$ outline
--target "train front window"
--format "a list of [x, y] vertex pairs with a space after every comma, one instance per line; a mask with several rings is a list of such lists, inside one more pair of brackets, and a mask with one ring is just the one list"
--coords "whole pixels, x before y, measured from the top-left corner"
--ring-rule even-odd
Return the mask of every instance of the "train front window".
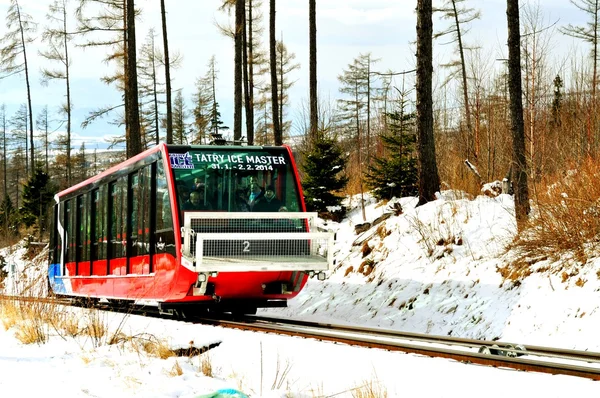
[[258, 212], [287, 211], [294, 212], [300, 210], [300, 202], [294, 170], [287, 151], [283, 148], [264, 148], [259, 150], [212, 147], [210, 148], [192, 149], [177, 153], [175, 147], [169, 155], [177, 191], [177, 200], [180, 211], [193, 210], [239, 212], [251, 211]]

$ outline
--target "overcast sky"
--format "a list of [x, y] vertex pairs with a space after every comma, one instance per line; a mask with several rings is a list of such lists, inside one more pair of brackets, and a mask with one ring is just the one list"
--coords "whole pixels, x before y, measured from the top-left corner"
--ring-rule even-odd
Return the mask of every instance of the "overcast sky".
[[[332, 100], [339, 97], [337, 77], [360, 53], [372, 52], [373, 58], [381, 60], [374, 67], [378, 70], [404, 71], [413, 68], [414, 48], [410, 43], [415, 40], [415, 0], [317, 0], [317, 7], [319, 91], [322, 97]], [[228, 17], [217, 9], [222, 0], [167, 0], [170, 50], [180, 52], [183, 56], [182, 66], [172, 73], [174, 89], [182, 89], [190, 109], [194, 82], [196, 78], [206, 73], [208, 60], [214, 54], [218, 64], [219, 76], [217, 97], [225, 124], [231, 126], [233, 117], [233, 42], [218, 32], [214, 21], [226, 21]], [[102, 63], [103, 51], [74, 49], [72, 53], [72, 84], [75, 122], [73, 128], [76, 139], [85, 139], [87, 148], [105, 147], [104, 139], [108, 136], [121, 134], [122, 129], [100, 121], [82, 131], [80, 124], [89, 111], [100, 106], [116, 104], [119, 100], [119, 94], [115, 89], [100, 82], [99, 77], [111, 71], [115, 66]], [[292, 105], [288, 110], [288, 119], [296, 120], [300, 115], [301, 104], [308, 98], [308, 0], [279, 0], [277, 16], [278, 38], [282, 35], [288, 50], [295, 53], [301, 67], [292, 78], [297, 81], [290, 94]], [[467, 43], [476, 43], [483, 48], [490, 59], [504, 58], [506, 37], [505, 0], [470, 0], [470, 5], [481, 8], [482, 18], [474, 24], [466, 39]], [[29, 48], [34, 117], [46, 103], [52, 111], [56, 110], [64, 95], [64, 85], [55, 81], [45, 88], [39, 84], [41, 60], [37, 53], [40, 48], [39, 41]], [[563, 25], [568, 23], [583, 24], [587, 18], [567, 0], [542, 0], [542, 5], [546, 20]], [[26, 99], [24, 76], [16, 76], [0, 81], [0, 103], [6, 103], [9, 118]], [[143, 43], [149, 29], [153, 26], [160, 34], [160, 9], [158, 0], [137, 0], [136, 5], [143, 10], [137, 26], [138, 46]], [[31, 14], [42, 29], [50, 0], [20, 0], [23, 10]], [[553, 49], [553, 54], [564, 54], [571, 41], [556, 32], [554, 40], [559, 44]], [[453, 50], [453, 46], [435, 46], [434, 53], [437, 63], [447, 59]], [[9, 0], [0, 0], [0, 16], [6, 15]], [[447, 26], [447, 22], [434, 19], [434, 30]], [[79, 148], [82, 140], [74, 142], [74, 149]], [[268, 17], [265, 0], [265, 24]], [[2, 25], [0, 35], [6, 30]], [[441, 2], [434, 0], [434, 6]]]

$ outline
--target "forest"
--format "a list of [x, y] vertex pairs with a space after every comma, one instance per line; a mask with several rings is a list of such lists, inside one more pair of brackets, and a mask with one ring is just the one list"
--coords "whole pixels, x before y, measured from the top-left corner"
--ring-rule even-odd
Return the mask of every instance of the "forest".
[[[508, 47], [511, 42], [510, 23], [517, 23], [512, 35], [513, 52], [503, 43], [500, 59], [490, 43], [479, 43], [475, 24], [485, 18], [476, 0], [418, 0], [404, 6], [418, 17], [414, 36], [398, 39], [410, 44], [412, 67], [384, 70], [377, 66], [385, 55], [368, 52], [347, 55], [352, 60], [338, 73], [336, 92], [322, 92], [317, 68], [320, 39], [317, 28], [320, 4], [313, 0], [305, 1], [306, 37], [309, 49], [306, 59], [298, 58], [277, 26], [280, 0], [218, 0], [211, 3], [217, 16], [210, 30], [234, 51], [232, 59], [218, 59], [213, 54], [206, 65], [199, 65], [194, 87], [172, 87], [189, 49], [169, 47], [169, 10], [180, 2], [131, 0], [51, 0], [40, 17], [40, 5], [24, 0], [10, 0], [0, 3], [6, 26], [0, 29], [0, 88], [10, 81], [19, 85], [26, 101], [10, 112], [0, 96], [0, 192], [4, 198], [0, 207], [0, 220], [6, 235], [23, 233], [25, 229], [43, 230], [45, 209], [54, 194], [160, 142], [179, 144], [207, 144], [218, 134], [245, 145], [291, 145], [299, 161], [308, 207], [323, 213], [340, 204], [343, 197], [370, 191], [380, 199], [417, 194], [423, 201], [432, 200], [437, 189], [454, 189], [476, 196], [484, 183], [504, 179], [513, 180], [517, 203], [540, 197], [539, 192], [571, 170], [596, 171], [596, 159], [600, 144], [600, 128], [597, 112], [597, 72], [600, 5], [595, 0], [565, 0], [565, 6], [578, 15], [580, 24], [564, 23], [547, 15], [543, 1], [508, 1], [504, 28], [508, 32]], [[76, 94], [82, 90], [72, 82], [73, 55], [82, 49], [102, 54], [103, 72], [95, 76], [117, 94], [115, 103], [100, 103], [75, 124]], [[73, 143], [73, 136], [99, 122], [111, 127], [110, 151], [101, 153]], [[62, 90], [60, 107], [46, 105], [35, 99], [34, 80]], [[303, 102], [290, 100], [298, 68], [308, 69], [309, 89]], [[231, 104], [217, 100], [223, 87], [218, 65], [233, 65]], [[555, 42], [566, 37], [579, 45], [560, 60], [553, 56]], [[157, 24], [146, 32], [135, 28], [151, 20]], [[440, 51], [451, 54], [448, 60], [434, 57]], [[331, 170], [324, 170], [319, 164], [332, 164]], [[231, 110], [232, 115], [222, 115], [222, 109]]]

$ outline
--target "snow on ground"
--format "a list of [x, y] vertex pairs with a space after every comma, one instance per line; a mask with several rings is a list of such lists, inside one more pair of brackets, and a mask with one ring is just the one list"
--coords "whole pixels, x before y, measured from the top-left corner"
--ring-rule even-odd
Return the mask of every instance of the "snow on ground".
[[[416, 198], [400, 199], [404, 213], [398, 217], [393, 217], [369, 231], [381, 230], [368, 241], [370, 253], [364, 257], [362, 245], [352, 246], [353, 242], [361, 237], [354, 234], [354, 226], [363, 222], [361, 210], [355, 208], [341, 224], [329, 223], [328, 227], [338, 231], [340, 256], [348, 255], [327, 283], [310, 280], [307, 286], [286, 309], [270, 310], [267, 312], [333, 322], [345, 322], [415, 332], [483, 339], [498, 339], [517, 343], [556, 346], [586, 350], [600, 351], [600, 340], [596, 334], [600, 319], [598, 294], [600, 283], [597, 273], [600, 268], [600, 259], [591, 260], [572, 277], [563, 282], [562, 273], [538, 272], [517, 283], [503, 279], [498, 269], [515, 260], [515, 253], [505, 251], [515, 234], [512, 197], [504, 195], [494, 198], [479, 196], [470, 200], [455, 192], [445, 192], [441, 199], [415, 209]], [[371, 221], [390, 210], [370, 199], [366, 211], [366, 220]], [[547, 260], [536, 268], [544, 269], [551, 265]], [[575, 285], [580, 278], [587, 282], [582, 287]], [[372, 264], [373, 268], [363, 265], [361, 274], [361, 264]]]
[[[336, 270], [327, 281], [310, 280], [305, 289], [284, 309], [262, 310], [262, 314], [381, 327], [409, 331], [600, 351], [600, 342], [596, 335], [600, 321], [598, 306], [598, 259], [592, 259], [569, 278], [563, 279], [562, 272], [543, 271], [556, 268], [546, 261], [533, 267], [539, 270], [519, 283], [504, 279], [497, 270], [516, 259], [515, 253], [506, 249], [516, 233], [511, 196], [468, 198], [458, 192], [446, 191], [435, 201], [415, 209], [416, 198], [403, 198], [383, 205], [367, 196], [366, 221], [372, 222], [399, 203], [404, 210], [357, 235], [353, 227], [364, 222], [355, 196], [348, 217], [340, 223], [322, 222], [321, 227], [336, 231]], [[96, 316], [113, 329], [120, 328], [128, 336], [138, 336], [138, 340], [113, 345], [97, 344], [89, 337], [61, 337], [51, 331], [50, 341], [41, 345], [22, 345], [16, 338], [16, 327], [0, 328], [0, 391], [16, 391], [25, 396], [122, 397], [197, 397], [223, 389], [237, 389], [252, 397], [352, 397], [371, 386], [372, 396], [485, 397], [524, 396], [534, 385], [537, 396], [562, 397], [575, 392], [588, 397], [597, 391], [597, 383], [572, 377], [535, 374], [459, 363], [455, 361], [352, 347], [297, 338], [245, 332], [177, 322], [111, 314], [92, 315], [81, 310], [80, 321]], [[43, 280], [44, 263], [37, 268], [22, 260], [23, 248], [4, 253], [10, 273], [6, 283], [7, 290], [26, 287], [34, 280]], [[161, 359], [150, 356], [138, 344], [148, 338], [165, 340], [171, 348], [220, 344], [201, 356]], [[203, 363], [212, 365], [212, 378], [203, 375]]]

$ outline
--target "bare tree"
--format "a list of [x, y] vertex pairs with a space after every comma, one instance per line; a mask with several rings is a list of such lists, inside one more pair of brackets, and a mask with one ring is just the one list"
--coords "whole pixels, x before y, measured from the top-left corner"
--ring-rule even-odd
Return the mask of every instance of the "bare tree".
[[288, 51], [282, 40], [277, 43], [277, 62], [278, 82], [278, 86], [277, 90], [278, 94], [278, 103], [280, 108], [278, 114], [280, 118], [279, 123], [283, 134], [287, 135], [291, 128], [291, 121], [284, 121], [284, 108], [289, 102], [288, 92], [295, 82], [290, 80], [289, 75], [292, 72], [300, 68], [300, 64], [295, 62], [295, 54]]
[[433, 33], [432, 12], [432, 0], [417, 0], [417, 77], [416, 88], [417, 102], [416, 106], [417, 114], [417, 125], [419, 165], [419, 197], [418, 206], [435, 200], [435, 194], [441, 188], [437, 166], [433, 125], [433, 108], [432, 85], [433, 66], [432, 61], [432, 37]]
[[529, 144], [529, 162], [531, 179], [541, 172], [544, 159], [544, 144], [547, 133], [547, 129], [539, 126], [539, 113], [543, 113], [544, 104], [540, 103], [550, 94], [550, 75], [546, 75], [548, 66], [547, 57], [551, 48], [552, 24], [544, 26], [544, 18], [540, 3], [528, 3], [523, 7], [522, 28], [524, 32], [521, 41], [521, 53], [524, 58], [525, 86], [524, 98], [526, 102], [527, 112], [524, 118], [528, 130], [526, 140]]
[[463, 97], [468, 138], [466, 154], [467, 158], [476, 158], [476, 153], [473, 149], [473, 131], [471, 119], [471, 114], [467, 74], [467, 69], [465, 59], [465, 51], [467, 48], [464, 43], [465, 25], [480, 17], [480, 12], [472, 8], [468, 8], [463, 5], [467, 0], [445, 0], [443, 7], [435, 10], [443, 13], [443, 18], [452, 20], [452, 24], [446, 29], [435, 34], [434, 38], [450, 35], [452, 36], [450, 43], [456, 43], [459, 56], [459, 60], [454, 60], [444, 66], [451, 68], [452, 72], [448, 79], [452, 78], [455, 74], [460, 73], [462, 84]]
[[[592, 100], [592, 108], [588, 113], [588, 118], [596, 119], [595, 115], [596, 111], [596, 93], [598, 82], [598, 43], [600, 31], [600, 0], [569, 0], [573, 5], [588, 15], [590, 21], [583, 26], [569, 24], [559, 30], [566, 35], [585, 41], [592, 46], [591, 55], [593, 65], [591, 94]], [[587, 151], [587, 155], [591, 156], [592, 146], [597, 138], [592, 136], [592, 128], [591, 123], [588, 123]], [[593, 127], [595, 135], [595, 122]]]
[[[24, 72], [26, 85], [27, 95], [29, 126], [29, 141], [30, 151], [29, 156], [31, 160], [31, 174], [33, 175], [35, 169], [34, 162], [34, 136], [33, 127], [32, 104], [29, 74], [29, 68], [26, 49], [28, 44], [33, 42], [32, 34], [36, 31], [37, 25], [29, 14], [23, 12], [19, 4], [18, 0], [10, 0], [10, 4], [7, 12], [6, 21], [8, 30], [0, 41], [3, 45], [0, 49], [0, 73], [5, 77]], [[26, 152], [26, 174], [29, 172]]]
[[522, 232], [530, 210], [529, 201], [527, 167], [525, 151], [525, 138], [522, 101], [520, 43], [521, 39], [520, 30], [519, 5], [517, 0], [507, 0], [508, 51], [509, 55], [508, 64], [511, 125], [511, 133], [513, 140], [513, 148], [512, 171], [515, 178], [514, 188], [515, 208], [515, 213], [518, 230]]
[[160, 139], [160, 126], [159, 94], [165, 94], [164, 85], [158, 79], [158, 74], [157, 70], [160, 59], [160, 55], [155, 46], [155, 34], [154, 29], [150, 29], [147, 36], [146, 41], [140, 49], [140, 59], [138, 63], [140, 106], [143, 110], [141, 114], [142, 123], [144, 127], [144, 142], [149, 144], [152, 135], [154, 143], [158, 146]]
[[[93, 48], [100, 47], [107, 48], [107, 52], [104, 58], [105, 62], [115, 62], [117, 66], [117, 72], [100, 78], [106, 84], [116, 84], [117, 88], [123, 92], [123, 101], [115, 105], [103, 106], [90, 112], [82, 124], [83, 129], [96, 120], [124, 107], [129, 94], [125, 88], [126, 72], [126, 14], [124, 0], [79, 0], [79, 4], [76, 9], [77, 25], [76, 33], [87, 38], [77, 46], [85, 48]], [[122, 125], [124, 118], [127, 124], [126, 116], [119, 115], [113, 124]], [[121, 143], [124, 138], [117, 138]]]
[[[49, 11], [46, 18], [50, 24], [45, 27], [42, 37], [43, 41], [47, 43], [47, 50], [40, 51], [40, 55], [47, 60], [58, 64], [57, 69], [42, 68], [42, 84], [46, 85], [53, 80], [64, 81], [65, 85], [65, 101], [61, 107], [61, 112], [66, 118], [66, 160], [67, 184], [71, 185], [71, 111], [72, 107], [70, 82], [70, 70], [71, 62], [69, 52], [69, 46], [72, 36], [68, 29], [68, 0], [56, 0], [49, 6]], [[46, 173], [48, 173], [48, 165], [46, 160]], [[45, 111], [47, 116], [47, 108]]]
[[50, 141], [49, 137], [50, 123], [48, 107], [46, 104], [38, 115], [36, 119], [36, 128], [40, 131], [40, 135], [42, 146], [44, 150], [43, 156], [45, 173], [48, 174], [49, 172], [49, 153]]

